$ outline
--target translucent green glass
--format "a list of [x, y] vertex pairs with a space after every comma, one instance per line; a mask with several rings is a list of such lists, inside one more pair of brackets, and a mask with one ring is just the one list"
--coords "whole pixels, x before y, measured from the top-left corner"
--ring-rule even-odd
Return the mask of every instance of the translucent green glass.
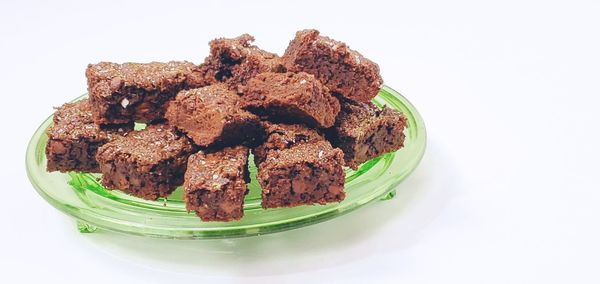
[[148, 201], [131, 196], [118, 191], [108, 191], [99, 184], [97, 174], [75, 173], [47, 173], [46, 168], [45, 146], [47, 142], [46, 130], [51, 124], [51, 117], [44, 121], [34, 134], [28, 146], [26, 157], [26, 163], [28, 175], [34, 187], [42, 197], [59, 210], [75, 218], [80, 232], [93, 232], [97, 228], [126, 233], [163, 238], [194, 239], [237, 237], [272, 233], [296, 228], [320, 222], [342, 215], [374, 201], [392, 198], [395, 193], [394, 188], [414, 170], [422, 158], [426, 144], [426, 134], [422, 119], [415, 108], [400, 94], [385, 85], [373, 102], [379, 105], [385, 105], [404, 112], [408, 118], [409, 126], [405, 132], [406, 136], [405, 147], [397, 152], [389, 153], [362, 164], [357, 171], [346, 169], [346, 199], [340, 203], [265, 210], [261, 208], [260, 187], [255, 179], [256, 169], [250, 161], [251, 182], [244, 206], [245, 215], [242, 220], [233, 222], [203, 222], [192, 213], [186, 212], [182, 197], [182, 189], [178, 188], [170, 197], [156, 201]]

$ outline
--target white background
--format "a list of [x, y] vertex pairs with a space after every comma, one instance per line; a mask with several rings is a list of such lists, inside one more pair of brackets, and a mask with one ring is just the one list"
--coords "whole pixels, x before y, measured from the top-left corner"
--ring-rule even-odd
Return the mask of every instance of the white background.
[[[210, 281], [275, 283], [286, 282], [503, 283], [600, 283], [600, 126], [600, 6], [598, 1], [503, 1], [483, 3], [479, 1], [414, 1], [394, 4], [374, 1], [340, 1], [252, 1], [197, 4], [177, 1], [126, 3], [120, 1], [35, 3], [23, 1], [1, 1], [0, 10], [1, 174], [3, 201], [0, 205], [0, 277], [2, 282], [57, 283], [111, 283], [115, 282], [184, 283]], [[319, 28], [323, 34], [344, 41], [380, 65], [385, 82], [408, 97], [421, 112], [428, 128], [428, 149], [420, 167], [399, 187], [396, 199], [377, 203], [337, 219], [299, 230], [252, 238], [206, 241], [170, 241], [127, 236], [113, 233], [78, 234], [72, 221], [44, 201], [27, 181], [24, 163], [26, 145], [35, 128], [58, 106], [86, 92], [85, 65], [102, 60], [115, 61], [190, 60], [198, 64], [206, 55], [210, 38], [251, 33], [262, 48], [281, 54], [298, 28]]]

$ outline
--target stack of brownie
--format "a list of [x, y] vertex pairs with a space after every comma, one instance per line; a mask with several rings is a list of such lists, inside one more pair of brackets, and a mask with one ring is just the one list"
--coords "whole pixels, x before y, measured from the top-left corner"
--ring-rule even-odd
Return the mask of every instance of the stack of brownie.
[[[251, 151], [258, 169], [257, 178], [262, 188], [262, 207], [273, 208], [339, 202], [344, 199], [345, 165], [356, 170], [360, 164], [382, 154], [400, 149], [404, 142], [405, 117], [399, 112], [385, 107], [379, 108], [370, 102], [377, 94], [382, 83], [378, 66], [341, 42], [322, 36], [315, 30], [298, 31], [283, 56], [265, 51], [252, 44], [254, 38], [247, 34], [231, 39], [216, 39], [210, 42], [210, 54], [201, 65], [195, 65], [189, 62], [115, 63], [102, 62], [88, 65], [87, 72], [89, 98], [75, 103], [68, 103], [58, 108], [53, 118], [54, 124], [47, 132], [49, 139], [46, 149], [49, 171], [73, 171], [102, 173], [102, 184], [109, 189], [118, 189], [132, 195], [151, 200], [167, 196], [183, 183], [187, 209], [194, 212], [204, 221], [231, 221], [243, 218], [243, 200], [248, 191], [248, 156]], [[135, 122], [148, 124], [143, 130], [132, 130]]]

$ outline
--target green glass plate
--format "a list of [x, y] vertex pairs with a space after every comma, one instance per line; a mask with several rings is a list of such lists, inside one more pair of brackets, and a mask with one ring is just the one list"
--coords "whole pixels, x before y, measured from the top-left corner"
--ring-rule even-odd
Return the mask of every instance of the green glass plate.
[[252, 160], [250, 164], [251, 181], [244, 205], [245, 214], [241, 221], [229, 222], [203, 222], [192, 213], [186, 212], [182, 197], [182, 189], [178, 188], [169, 198], [149, 201], [130, 196], [120, 191], [108, 191], [98, 183], [99, 174], [75, 173], [47, 173], [46, 166], [45, 146], [47, 142], [46, 129], [51, 125], [52, 117], [48, 118], [35, 132], [28, 146], [26, 157], [26, 165], [29, 178], [35, 188], [42, 197], [59, 210], [77, 219], [80, 232], [93, 232], [97, 228], [126, 233], [163, 238], [192, 239], [221, 238], [248, 236], [272, 233], [296, 228], [324, 221], [347, 213], [373, 201], [392, 198], [395, 193], [395, 187], [415, 169], [424, 154], [426, 143], [426, 135], [424, 123], [417, 111], [405, 98], [391, 88], [384, 86], [374, 100], [377, 105], [384, 105], [402, 111], [408, 119], [409, 127], [405, 130], [406, 138], [404, 148], [396, 152], [386, 154], [362, 164], [357, 171], [346, 169], [346, 199], [340, 203], [265, 210], [261, 208], [260, 187], [255, 179], [256, 169]]

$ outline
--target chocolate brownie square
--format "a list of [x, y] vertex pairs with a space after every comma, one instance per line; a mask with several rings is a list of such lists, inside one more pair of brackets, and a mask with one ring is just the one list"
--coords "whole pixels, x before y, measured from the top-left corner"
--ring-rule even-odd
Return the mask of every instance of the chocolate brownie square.
[[263, 50], [252, 44], [254, 37], [247, 34], [234, 38], [221, 38], [213, 40], [209, 43], [210, 47], [210, 54], [205, 60], [203, 67], [207, 74], [211, 74], [215, 81], [224, 82], [233, 90], [241, 92], [241, 87], [250, 79], [256, 75], [263, 72], [285, 72], [281, 59], [278, 55]]
[[294, 73], [277, 73], [267, 72], [259, 74], [250, 80], [243, 89], [243, 99], [245, 108], [260, 115], [268, 115], [271, 120], [278, 121], [294, 122], [304, 123], [312, 127], [327, 128], [332, 126], [335, 122], [335, 118], [340, 109], [339, 101], [312, 75], [304, 72]]
[[283, 150], [304, 143], [310, 143], [325, 140], [324, 136], [318, 130], [306, 127], [305, 125], [297, 124], [272, 123], [266, 121], [261, 123], [264, 130], [266, 139], [259, 145], [253, 149], [254, 159], [256, 165], [258, 166], [266, 157], [268, 151], [274, 151]]
[[142, 130], [131, 132], [126, 136], [117, 138], [99, 148], [96, 156], [102, 173], [102, 185], [109, 189], [118, 189], [138, 197], [151, 200], [168, 196], [177, 186], [182, 185], [188, 157], [194, 150], [193, 146], [186, 136], [177, 132], [173, 127], [163, 124], [150, 125]]
[[345, 178], [343, 152], [335, 148], [316, 131], [300, 125], [285, 125], [280, 124], [267, 126], [268, 137], [265, 142], [254, 151], [255, 159], [258, 169], [257, 178], [262, 188], [262, 208], [289, 207], [314, 204], [324, 204], [332, 202], [340, 202], [345, 198], [344, 185]]
[[165, 109], [165, 104], [175, 96], [180, 90], [209, 84], [202, 82], [203, 78], [198, 73], [198, 67], [189, 62], [172, 61], [165, 63], [156, 62], [146, 63], [129, 63], [119, 64], [107, 62], [102, 62], [88, 65], [86, 72], [88, 83], [88, 89], [95, 122], [99, 124], [112, 124], [129, 123], [134, 121], [146, 123], [162, 119]]
[[329, 130], [327, 135], [333, 145], [343, 150], [346, 163], [351, 168], [356, 170], [360, 164], [385, 153], [394, 151], [403, 147], [405, 136], [403, 131], [407, 126], [407, 121], [405, 117], [402, 113], [384, 106], [381, 110], [372, 103], [364, 103], [345, 101], [342, 104], [342, 109], [336, 120], [336, 125]]
[[377, 64], [365, 58], [359, 53], [351, 49], [344, 43], [319, 35], [318, 30], [303, 30], [296, 33], [295, 38], [291, 41], [282, 58], [284, 64], [288, 71], [295, 72], [303, 71], [314, 75], [320, 80], [332, 91], [354, 101], [368, 102], [377, 95], [383, 81], [379, 73], [379, 68]]
[[216, 84], [201, 88], [181, 91], [169, 105], [165, 116], [169, 123], [185, 133], [199, 146], [229, 146], [244, 143], [251, 144], [262, 137], [263, 131], [257, 116], [241, 108], [241, 101], [238, 95], [223, 84]]
[[186, 203], [186, 207], [188, 211], [193, 211], [200, 217], [202, 221], [229, 221], [238, 220], [243, 217], [243, 205], [244, 197], [248, 191], [246, 185], [249, 181], [249, 177], [247, 167], [249, 151], [247, 147], [241, 146], [227, 147], [221, 150], [213, 152], [207, 152], [201, 151], [190, 156], [185, 174], [184, 189], [184, 199]]
[[69, 171], [92, 172], [99, 172], [99, 167], [95, 157], [98, 147], [108, 142], [115, 136], [123, 135], [133, 129], [133, 124], [123, 125], [114, 125], [110, 127], [101, 127], [93, 122], [89, 101], [86, 99], [73, 103], [67, 103], [58, 108], [53, 117], [53, 125], [47, 130], [48, 142], [46, 146], [47, 168], [49, 172], [56, 171], [65, 172]]

